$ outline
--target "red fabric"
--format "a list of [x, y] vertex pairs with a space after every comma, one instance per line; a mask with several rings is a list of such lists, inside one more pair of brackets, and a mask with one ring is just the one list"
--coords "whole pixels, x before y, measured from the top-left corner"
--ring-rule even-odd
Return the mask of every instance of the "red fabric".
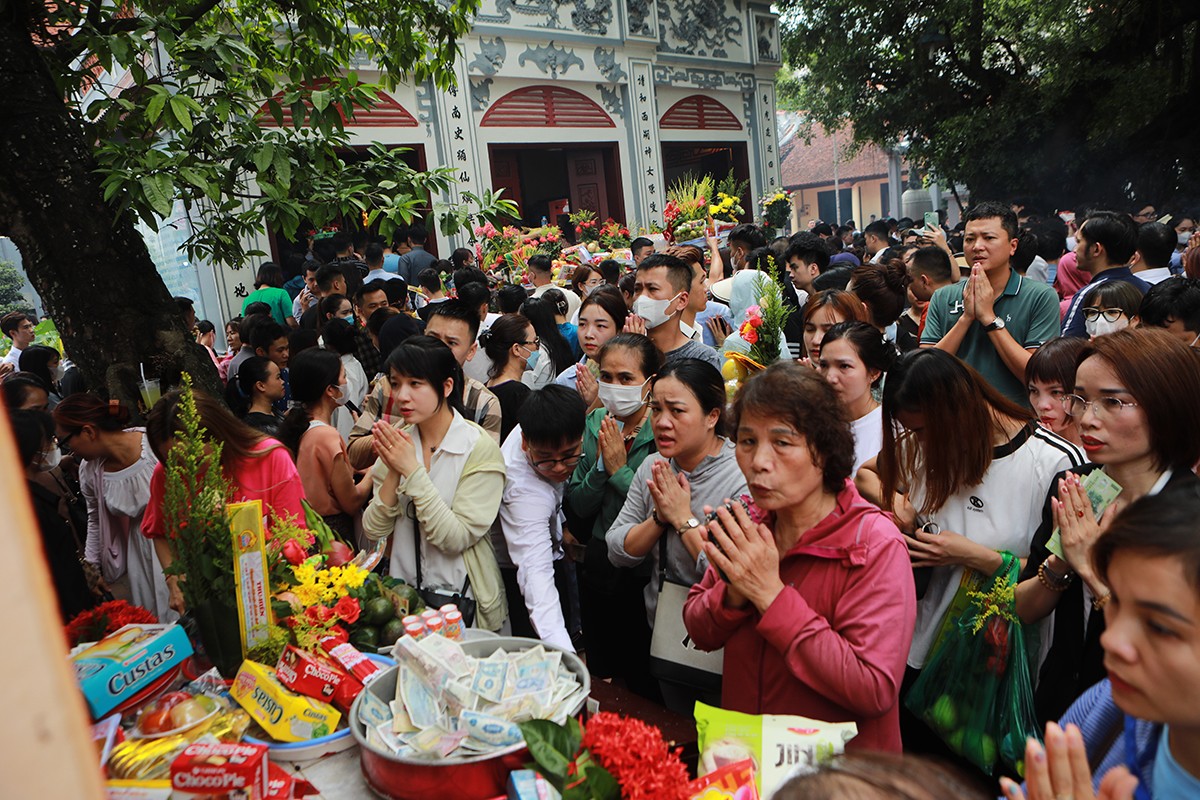
[[898, 697], [915, 624], [916, 603], [911, 566], [903, 536], [889, 518], [861, 497], [851, 481], [847, 480], [833, 513], [801, 537], [780, 563], [780, 573], [786, 587], [762, 616], [752, 606], [735, 610], [724, 605], [725, 585], [712, 567], [691, 590], [684, 611], [685, 624], [696, 646], [708, 650], [725, 647], [722, 707], [746, 713], [793, 714], [830, 722], [856, 721], [859, 732], [846, 749], [901, 752]]
[[1090, 282], [1093, 276], [1078, 267], [1075, 252], [1068, 252], [1062, 256], [1058, 263], [1054, 285], [1061, 299], [1070, 300], [1076, 293]]
[[[302, 486], [297, 470], [286, 448], [274, 439], [266, 439], [254, 448], [258, 451], [273, 448], [263, 456], [237, 460], [231, 473], [226, 475], [233, 485], [234, 501], [262, 500], [265, 516], [271, 508], [280, 516], [292, 515], [301, 527], [305, 527], [305, 515], [301, 501], [304, 497]], [[155, 467], [150, 486], [150, 497], [142, 520], [142, 533], [150, 539], [165, 536], [165, 519], [163, 515], [163, 504], [165, 493], [165, 470], [161, 461]]]

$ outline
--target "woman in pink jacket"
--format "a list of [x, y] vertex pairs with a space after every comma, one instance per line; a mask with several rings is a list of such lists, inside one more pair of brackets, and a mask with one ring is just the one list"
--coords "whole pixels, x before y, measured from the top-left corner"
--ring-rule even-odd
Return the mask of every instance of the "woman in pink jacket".
[[765, 515], [764, 523], [755, 523], [741, 505], [719, 510], [705, 551], [711, 565], [689, 594], [684, 613], [686, 627], [697, 647], [708, 650], [725, 647], [722, 706], [746, 713], [793, 714], [830, 722], [855, 721], [859, 732], [847, 749], [901, 752], [898, 698], [916, 615], [912, 572], [904, 539], [890, 519], [860, 496], [849, 478], [854, 456], [853, 436], [832, 390], [814, 371], [792, 363], [778, 363], [750, 380], [737, 395], [732, 412], [737, 458], [755, 504]]

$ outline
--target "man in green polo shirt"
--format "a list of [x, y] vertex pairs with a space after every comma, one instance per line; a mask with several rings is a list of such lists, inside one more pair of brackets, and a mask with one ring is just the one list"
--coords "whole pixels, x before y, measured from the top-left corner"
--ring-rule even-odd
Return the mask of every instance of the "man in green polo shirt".
[[991, 385], [1018, 404], [1028, 406], [1027, 390], [1024, 379], [1025, 365], [1033, 351], [1060, 333], [1059, 301], [1056, 292], [1048, 284], [1026, 279], [1010, 267], [1010, 260], [1017, 247], [1017, 217], [1007, 204], [984, 202], [973, 207], [965, 217], [964, 253], [970, 265], [970, 276], [964, 281], [938, 289], [931, 298], [925, 328], [921, 338], [921, 347], [936, 347], [957, 356], [980, 372]]

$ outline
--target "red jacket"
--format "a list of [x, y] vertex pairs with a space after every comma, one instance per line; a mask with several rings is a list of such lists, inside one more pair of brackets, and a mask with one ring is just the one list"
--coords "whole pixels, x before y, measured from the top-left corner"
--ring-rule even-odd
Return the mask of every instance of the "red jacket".
[[707, 651], [725, 647], [722, 706], [728, 709], [755, 714], [793, 714], [830, 722], [856, 721], [859, 733], [847, 746], [851, 750], [901, 752], [898, 699], [917, 614], [911, 564], [903, 536], [886, 515], [862, 498], [848, 479], [833, 512], [802, 536], [781, 561], [780, 574], [786, 587], [762, 616], [751, 606], [735, 610], [724, 605], [725, 584], [712, 566], [690, 592], [684, 608], [685, 625], [696, 646]]

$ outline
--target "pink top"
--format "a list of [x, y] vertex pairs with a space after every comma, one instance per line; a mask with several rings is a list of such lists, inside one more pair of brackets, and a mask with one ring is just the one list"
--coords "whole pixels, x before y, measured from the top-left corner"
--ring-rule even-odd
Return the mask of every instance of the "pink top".
[[[233, 486], [233, 497], [235, 501], [261, 500], [264, 506], [264, 516], [269, 516], [269, 508], [281, 516], [292, 515], [300, 527], [306, 527], [304, 510], [301, 501], [304, 495], [299, 475], [287, 449], [276, 440], [267, 438], [255, 447], [255, 451], [267, 451], [264, 456], [237, 460], [228, 477]], [[149, 539], [165, 536], [165, 518], [163, 514], [163, 503], [165, 495], [165, 470], [162, 463], [158, 463], [151, 478], [149, 499], [142, 522], [142, 531]]]
[[336, 428], [314, 420], [301, 439], [298, 451], [297, 466], [305, 496], [311, 506], [324, 517], [345, 512], [332, 492], [331, 477], [335, 460], [340, 455], [348, 462], [347, 448]]
[[857, 722], [859, 734], [847, 744], [847, 749], [901, 753], [899, 694], [915, 626], [916, 601], [911, 564], [903, 536], [889, 518], [861, 497], [849, 479], [837, 497], [836, 510], [803, 535], [779, 563], [785, 588], [761, 616], [751, 605], [739, 610], [725, 605], [726, 586], [712, 566], [690, 591], [684, 610], [684, 623], [696, 646], [709, 651], [725, 647], [722, 707], [750, 714], [793, 714], [830, 722]]

